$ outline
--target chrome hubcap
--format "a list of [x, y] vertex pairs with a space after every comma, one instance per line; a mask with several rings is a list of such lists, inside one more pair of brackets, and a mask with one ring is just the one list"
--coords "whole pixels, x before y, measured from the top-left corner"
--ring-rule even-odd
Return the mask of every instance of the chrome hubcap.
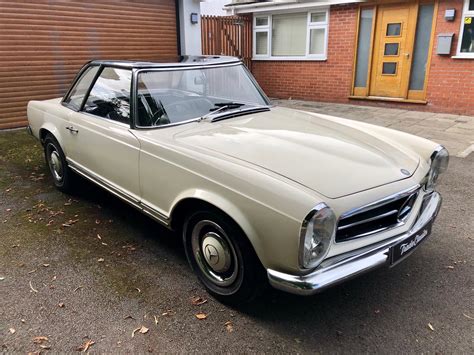
[[238, 262], [234, 247], [224, 230], [216, 223], [208, 220], [204, 220], [197, 223], [194, 227], [191, 235], [193, 252], [198, 265], [208, 279], [217, 285], [222, 286], [227, 286], [233, 283], [237, 277], [238, 271]]
[[61, 160], [59, 154], [53, 145], [49, 145], [48, 150], [50, 151], [49, 156], [49, 161], [50, 169], [55, 179], [56, 180], [60, 182], [63, 178], [63, 168]]

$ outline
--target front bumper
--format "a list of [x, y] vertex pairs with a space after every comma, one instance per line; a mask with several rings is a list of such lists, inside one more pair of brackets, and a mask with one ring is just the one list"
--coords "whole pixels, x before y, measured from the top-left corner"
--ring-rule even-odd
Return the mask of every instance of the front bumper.
[[442, 199], [439, 193], [434, 192], [426, 197], [417, 219], [411, 229], [407, 232], [383, 242], [327, 259], [311, 273], [306, 275], [293, 275], [280, 272], [270, 269], [267, 270], [269, 281], [272, 286], [283, 291], [300, 295], [311, 295], [368, 271], [384, 265], [390, 265], [390, 257], [389, 252], [391, 247], [416, 233], [434, 221], [439, 211]]

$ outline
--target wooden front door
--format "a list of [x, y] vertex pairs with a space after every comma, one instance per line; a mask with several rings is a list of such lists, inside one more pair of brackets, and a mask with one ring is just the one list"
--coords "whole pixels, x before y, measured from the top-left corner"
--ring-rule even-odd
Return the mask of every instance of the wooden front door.
[[370, 85], [370, 95], [377, 97], [406, 98], [408, 93], [408, 88], [414, 41], [416, 29], [417, 11], [417, 3], [413, 4], [407, 4], [385, 5], [379, 7], [375, 29], [375, 37], [373, 51], [373, 61]]

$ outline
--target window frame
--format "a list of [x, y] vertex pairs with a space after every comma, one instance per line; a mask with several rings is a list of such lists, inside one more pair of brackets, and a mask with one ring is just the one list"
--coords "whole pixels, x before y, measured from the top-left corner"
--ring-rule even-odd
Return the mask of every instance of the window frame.
[[[93, 85], [102, 71], [102, 65], [96, 64], [88, 63], [83, 66], [74, 79], [68, 90], [61, 100], [61, 104], [66, 107], [76, 112], [80, 112], [82, 109]], [[74, 89], [78, 84], [80, 80], [84, 78], [85, 75], [88, 70], [94, 67], [99, 67], [85, 93], [81, 103], [78, 109], [72, 107], [69, 102], [66, 102], [70, 97]]]
[[[255, 13], [253, 17], [252, 40], [253, 38], [252, 60], [288, 61], [327, 61], [328, 45], [329, 24], [330, 8], [328, 7], [322, 7], [302, 10], [301, 9], [297, 9], [290, 11], [277, 11], [269, 13]], [[286, 13], [307, 13], [306, 36], [305, 55], [301, 56], [272, 56], [272, 43], [273, 15], [285, 14]], [[311, 42], [311, 29], [324, 29], [324, 50], [322, 54], [310, 54]], [[256, 36], [257, 32], [267, 32], [267, 55], [257, 54], [256, 51]], [[325, 21], [319, 22], [311, 22], [311, 15], [315, 13], [325, 13]], [[261, 18], [264, 17], [268, 18], [267, 25], [263, 26], [257, 26], [256, 22], [257, 18]]]
[[[133, 94], [134, 84], [133, 86], [134, 78], [134, 70], [131, 68], [126, 68], [121, 66], [109, 65], [101, 65], [95, 76], [85, 95], [80, 108], [77, 112], [99, 119], [107, 120], [108, 122], [112, 122], [119, 125], [130, 128], [134, 128], [134, 119], [133, 115], [135, 111], [134, 108]], [[96, 83], [106, 68], [111, 68], [130, 71], [131, 75], [130, 84], [130, 90], [129, 103], [130, 107], [129, 118], [129, 124], [105, 117], [95, 115], [85, 111], [85, 106], [90, 95]]]
[[[124, 67], [119, 65], [115, 65], [99, 64], [90, 62], [83, 66], [75, 78], [73, 82], [61, 101], [61, 105], [75, 112], [99, 119], [108, 121], [118, 125], [133, 129], [135, 125], [135, 121], [134, 117], [135, 111], [134, 106], [135, 106], [133, 90], [134, 90], [134, 78], [136, 70], [137, 69]], [[131, 71], [132, 75], [131, 77], [130, 96], [130, 120], [129, 124], [103, 117], [91, 114], [85, 111], [84, 110], [85, 105], [95, 84], [105, 68], [113, 68], [127, 70]], [[99, 67], [84, 96], [79, 109], [75, 109], [65, 102], [69, 97], [73, 89], [86, 72], [90, 67]]]
[[460, 24], [460, 28], [456, 53], [456, 58], [474, 59], [474, 52], [469, 53], [467, 52], [461, 52], [462, 39], [464, 34], [464, 21], [466, 17], [470, 17], [474, 18], [474, 10], [469, 10], [469, 0], [464, 0], [463, 3], [461, 18]]

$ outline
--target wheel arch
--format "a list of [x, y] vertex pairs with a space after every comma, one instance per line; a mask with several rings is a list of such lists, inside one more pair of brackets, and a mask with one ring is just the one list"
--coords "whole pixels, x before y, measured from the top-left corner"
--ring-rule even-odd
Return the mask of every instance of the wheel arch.
[[39, 130], [39, 137], [41, 144], [44, 144], [44, 140], [48, 134], [52, 135], [58, 142], [63, 150], [64, 150], [61, 137], [58, 130], [57, 129], [54, 125], [45, 123]]
[[201, 209], [216, 209], [224, 214], [237, 225], [251, 244], [261, 263], [264, 264], [264, 254], [258, 238], [257, 232], [252, 226], [249, 220], [243, 212], [236, 205], [225, 198], [209, 191], [199, 190], [193, 190], [180, 195], [173, 204], [170, 215], [170, 227], [176, 231], [181, 231], [186, 216], [193, 211]]

